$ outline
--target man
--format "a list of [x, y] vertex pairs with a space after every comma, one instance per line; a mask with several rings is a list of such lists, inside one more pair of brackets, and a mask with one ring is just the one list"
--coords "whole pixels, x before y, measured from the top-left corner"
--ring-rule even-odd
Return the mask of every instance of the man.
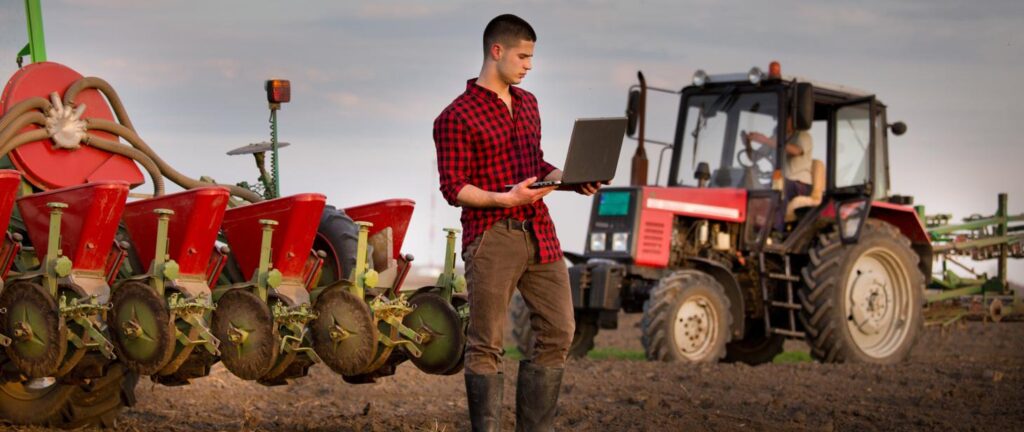
[[[810, 194], [812, 189], [813, 141], [812, 137], [808, 130], [797, 130], [794, 134], [793, 119], [791, 118], [787, 121], [786, 134], [788, 138], [784, 148], [786, 155], [785, 161], [782, 165], [783, 183], [783, 201], [779, 207], [775, 228], [780, 233], [785, 230], [784, 219], [787, 206], [792, 199], [798, 196]], [[776, 147], [776, 136], [769, 137], [759, 132], [752, 132], [744, 135], [746, 139], [774, 148]]]
[[[536, 180], [560, 180], [562, 172], [544, 160], [540, 145], [541, 131], [537, 101], [531, 93], [516, 87], [531, 69], [536, 35], [529, 23], [514, 15], [500, 15], [488, 23], [483, 34], [484, 60], [479, 76], [468, 81], [465, 90], [435, 120], [433, 134], [436, 147], [441, 192], [452, 206], [462, 206], [463, 248], [470, 303], [470, 317], [465, 362], [465, 380], [472, 430], [499, 431], [503, 389], [502, 344], [509, 300], [517, 286], [531, 311], [531, 322], [537, 338], [533, 356], [519, 363], [516, 408], [516, 430], [552, 430], [556, 405], [565, 363], [575, 326], [567, 270], [551, 218], [542, 199], [556, 188], [529, 188]], [[591, 184], [577, 186], [578, 193], [591, 196], [601, 185]]]

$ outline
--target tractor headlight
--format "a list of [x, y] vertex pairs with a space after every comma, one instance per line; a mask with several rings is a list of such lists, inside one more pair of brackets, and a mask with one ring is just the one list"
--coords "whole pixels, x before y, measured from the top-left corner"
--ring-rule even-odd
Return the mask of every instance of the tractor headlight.
[[751, 83], [752, 84], [756, 85], [760, 83], [763, 77], [763, 73], [760, 68], [756, 67], [751, 68], [748, 74], [748, 78]]
[[606, 233], [592, 233], [590, 237], [590, 251], [600, 252], [606, 250]]
[[612, 242], [611, 251], [622, 252], [629, 250], [628, 249], [629, 232], [617, 232], [612, 234]]
[[692, 80], [693, 85], [699, 87], [704, 85], [707, 81], [707, 75], [705, 71], [701, 70], [697, 70], [694, 74]]

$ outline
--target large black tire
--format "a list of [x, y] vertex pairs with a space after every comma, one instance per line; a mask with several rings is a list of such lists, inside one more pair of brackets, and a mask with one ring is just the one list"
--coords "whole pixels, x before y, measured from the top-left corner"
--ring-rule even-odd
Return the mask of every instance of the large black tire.
[[[509, 309], [509, 316], [512, 327], [512, 335], [517, 347], [525, 359], [531, 358], [534, 345], [534, 336], [530, 321], [530, 311], [520, 293], [516, 291], [513, 296]], [[574, 336], [567, 355], [571, 358], [585, 358], [588, 352], [595, 347], [594, 339], [598, 332], [597, 313], [574, 311], [575, 325]]]
[[823, 362], [848, 362], [882, 364], [898, 363], [907, 358], [923, 327], [922, 300], [926, 281], [918, 267], [919, 257], [912, 249], [910, 241], [893, 226], [879, 220], [867, 220], [856, 244], [843, 245], [837, 232], [819, 235], [816, 244], [809, 252], [810, 262], [803, 270], [804, 287], [798, 292], [802, 306], [801, 317], [813, 357]]
[[123, 407], [134, 405], [134, 390], [139, 377], [119, 363], [114, 363], [108, 366], [107, 374], [86, 384], [75, 385], [56, 382], [44, 388], [34, 389], [28, 388], [22, 383], [8, 383], [0, 384], [0, 421], [18, 425], [33, 425], [64, 428], [78, 428], [90, 426], [101, 427], [113, 427], [117, 416]]
[[782, 335], [775, 334], [767, 335], [764, 330], [764, 322], [761, 318], [757, 320], [748, 320], [746, 327], [746, 333], [743, 339], [730, 342], [726, 348], [726, 354], [723, 361], [729, 363], [741, 362], [753, 366], [772, 362], [777, 355], [783, 352], [785, 339]]
[[642, 323], [642, 341], [648, 360], [697, 363], [718, 361], [726, 355], [726, 346], [730, 340], [732, 319], [729, 300], [721, 284], [708, 274], [697, 270], [681, 270], [664, 277], [651, 292], [649, 299], [645, 302]]
[[329, 205], [323, 211], [316, 238], [313, 245], [313, 249], [325, 251], [327, 255], [324, 259], [323, 272], [318, 286], [325, 286], [348, 277], [355, 266], [359, 228], [350, 217], [346, 215], [344, 211]]

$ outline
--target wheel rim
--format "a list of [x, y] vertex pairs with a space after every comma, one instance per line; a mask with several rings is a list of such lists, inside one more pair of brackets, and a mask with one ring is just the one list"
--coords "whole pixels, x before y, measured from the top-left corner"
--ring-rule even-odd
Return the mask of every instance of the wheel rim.
[[907, 336], [912, 312], [909, 293], [910, 287], [909, 273], [899, 258], [890, 250], [883, 248], [874, 248], [866, 251], [856, 260], [847, 281], [844, 292], [844, 304], [847, 317], [847, 328], [856, 345], [864, 354], [876, 358], [883, 358], [889, 356], [900, 347]]
[[708, 298], [702, 295], [695, 295], [686, 299], [678, 309], [673, 323], [674, 337], [678, 349], [681, 355], [692, 360], [700, 360], [708, 354], [718, 333], [717, 323], [718, 315]]

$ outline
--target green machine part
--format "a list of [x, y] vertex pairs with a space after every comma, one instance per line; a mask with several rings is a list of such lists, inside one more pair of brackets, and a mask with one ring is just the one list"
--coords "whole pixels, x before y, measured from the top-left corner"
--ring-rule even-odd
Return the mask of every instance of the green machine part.
[[30, 56], [32, 63], [46, 62], [47, 58], [44, 33], [43, 28], [41, 2], [40, 0], [25, 0], [25, 7], [27, 23], [27, 29], [29, 42], [18, 54], [18, 63], [20, 68], [22, 57]]

